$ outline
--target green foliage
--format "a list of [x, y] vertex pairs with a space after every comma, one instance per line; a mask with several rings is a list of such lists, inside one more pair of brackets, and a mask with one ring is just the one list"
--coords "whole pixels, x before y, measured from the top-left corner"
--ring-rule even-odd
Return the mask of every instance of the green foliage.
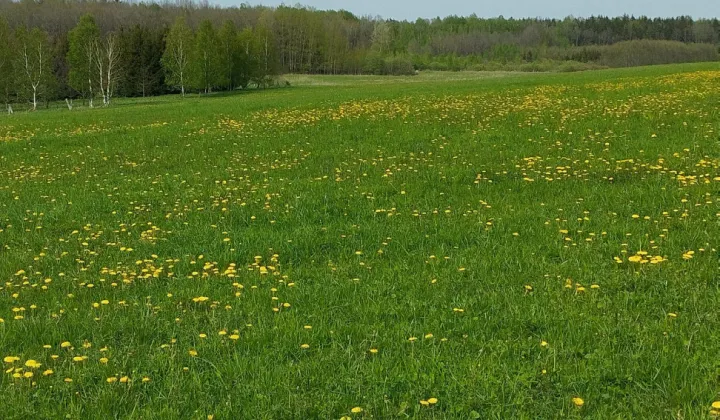
[[133, 63], [125, 67], [122, 79], [119, 84], [121, 96], [148, 96], [157, 95], [165, 92], [165, 73], [161, 62], [165, 47], [163, 30], [155, 30], [137, 25], [128, 30], [124, 30], [119, 34], [124, 63]]
[[392, 75], [396, 76], [403, 75], [411, 75], [415, 74], [415, 69], [411, 60], [405, 57], [396, 56], [386, 58], [377, 52], [371, 52], [366, 58], [364, 69], [364, 73], [376, 75]]
[[237, 30], [234, 23], [228, 20], [224, 22], [217, 35], [218, 41], [218, 46], [220, 50], [220, 56], [224, 77], [226, 84], [225, 88], [231, 90], [238, 86], [238, 83], [241, 78], [241, 69], [243, 65], [240, 61], [242, 59], [240, 51], [240, 45], [238, 38]]
[[195, 35], [191, 59], [190, 74], [191, 76], [190, 85], [202, 92], [209, 93], [214, 88], [227, 85], [229, 82], [227, 73], [223, 63], [221, 46], [214, 28], [212, 24], [209, 20], [204, 20], [200, 25]]
[[193, 54], [195, 46], [193, 33], [183, 16], [177, 18], [174, 24], [172, 25], [166, 38], [166, 46], [161, 60], [165, 73], [165, 80], [167, 84], [172, 87], [179, 88], [183, 95], [185, 94], [185, 88], [190, 79], [191, 67], [191, 57]]
[[253, 31], [253, 35], [256, 54], [258, 58], [257, 68], [252, 71], [252, 82], [260, 87], [266, 87], [271, 85], [275, 77], [280, 71], [278, 60], [278, 52], [275, 37], [273, 31], [274, 22], [271, 13], [264, 13], [260, 18], [257, 25]]
[[381, 54], [377, 53], [369, 53], [366, 58], [364, 67], [363, 72], [367, 74], [377, 75], [381, 75], [385, 74], [385, 59]]
[[12, 32], [10, 30], [7, 20], [2, 16], [0, 16], [0, 96], [3, 103], [9, 103], [11, 94], [14, 90], [15, 86], [15, 75], [13, 69], [14, 49]]
[[248, 87], [252, 80], [255, 80], [260, 77], [260, 62], [259, 58], [261, 53], [261, 47], [251, 28], [246, 28], [237, 35], [237, 42], [238, 56], [235, 67], [236, 79], [237, 86], [244, 89]]
[[674, 41], [662, 41], [638, 40], [621, 42], [613, 45], [600, 48], [600, 55], [599, 63], [610, 67], [627, 67], [662, 64], [713, 61], [719, 60], [717, 48], [709, 44], [690, 44]]
[[[55, 1], [51, 7], [43, 7], [44, 2], [19, 1], [2, 4], [2, 14], [18, 22], [31, 22], [49, 34], [53, 56], [52, 71], [56, 80], [55, 89], [46, 88], [46, 99], [79, 96], [93, 98], [101, 83], [99, 72], [89, 70], [88, 49], [101, 31], [119, 33], [123, 54], [119, 67], [126, 72], [118, 82], [119, 94], [131, 96], [156, 95], [171, 91], [185, 92], [186, 85], [202, 91], [254, 86], [263, 87], [275, 85], [277, 76], [282, 73], [321, 74], [411, 74], [408, 58], [415, 69], [453, 71], [485, 69], [532, 71], [554, 71], [664, 63], [714, 60], [720, 39], [720, 21], [716, 19], [621, 17], [601, 17], [550, 19], [528, 19], [480, 18], [475, 15], [401, 21], [376, 17], [358, 17], [347, 11], [320, 10], [299, 6], [218, 8], [196, 7], [186, 2], [159, 5], [142, 3]], [[16, 81], [5, 77], [0, 84], [6, 98], [14, 95]], [[640, 40], [643, 44], [621, 44]], [[194, 30], [199, 32], [199, 40], [194, 39]], [[244, 39], [236, 32], [245, 31]], [[662, 41], [677, 41], [673, 45]]]
[[69, 47], [66, 58], [69, 67], [68, 84], [85, 98], [93, 95], [93, 88], [98, 82], [98, 74], [95, 67], [95, 49], [100, 41], [100, 32], [93, 16], [87, 13], [81, 17], [77, 25], [68, 34]]

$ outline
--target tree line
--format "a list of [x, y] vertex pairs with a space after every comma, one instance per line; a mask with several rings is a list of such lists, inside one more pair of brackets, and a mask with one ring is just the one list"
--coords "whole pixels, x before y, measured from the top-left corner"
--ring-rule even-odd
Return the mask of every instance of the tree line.
[[[662, 54], [661, 63], [675, 60], [700, 61], [716, 59], [720, 37], [720, 22], [716, 19], [621, 17], [545, 19], [480, 18], [474, 15], [407, 21], [385, 20], [378, 17], [358, 17], [347, 11], [320, 11], [304, 7], [217, 7], [180, 0], [173, 3], [148, 3], [65, 0], [0, 0], [0, 90], [6, 103], [27, 101], [34, 110], [40, 103], [59, 98], [81, 99], [89, 105], [110, 104], [114, 96], [145, 96], [176, 92], [181, 93], [265, 87], [274, 83], [274, 76], [283, 72], [335, 74], [412, 74], [417, 69], [457, 70], [469, 68], [482, 69], [509, 63], [532, 67], [544, 62], [575, 62], [608, 65], [650, 64]], [[645, 41], [644, 49], [657, 52], [644, 58], [630, 57], [638, 41]]]
[[218, 29], [208, 20], [202, 20], [195, 31], [189, 26], [184, 16], [178, 16], [170, 27], [146, 27], [138, 24], [110, 32], [102, 32], [93, 15], [85, 14], [79, 18], [78, 23], [57, 41], [39, 27], [29, 29], [24, 26], [11, 29], [6, 19], [0, 15], [0, 82], [4, 101], [12, 113], [11, 103], [28, 101], [32, 110], [36, 110], [40, 102], [65, 97], [68, 107], [72, 108], [71, 99], [81, 98], [89, 107], [94, 107], [97, 100], [101, 100], [103, 106], [109, 106], [114, 96], [146, 96], [178, 91], [184, 96], [187, 89], [206, 94], [214, 90], [231, 90], [251, 86], [266, 87], [271, 83], [279, 68], [269, 29], [261, 21], [253, 28], [247, 27], [240, 31], [229, 19]]

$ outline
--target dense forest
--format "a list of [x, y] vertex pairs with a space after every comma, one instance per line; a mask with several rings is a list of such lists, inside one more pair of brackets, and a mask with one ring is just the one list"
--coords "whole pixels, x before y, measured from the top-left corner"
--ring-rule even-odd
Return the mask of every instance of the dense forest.
[[474, 15], [405, 21], [385, 20], [379, 17], [358, 17], [347, 11], [321, 11], [299, 6], [272, 8], [246, 5], [224, 8], [184, 1], [169, 3], [137, 3], [71, 0], [0, 0], [0, 93], [6, 103], [29, 103], [32, 109], [54, 99], [80, 99], [92, 107], [95, 99], [108, 106], [114, 96], [143, 96], [186, 91], [205, 93], [277, 84], [275, 76], [282, 73], [368, 74], [412, 74], [417, 70], [570, 70], [601, 67], [617, 67], [661, 63], [717, 60], [720, 37], [719, 19], [620, 17], [602, 17], [551, 19], [480, 18]]

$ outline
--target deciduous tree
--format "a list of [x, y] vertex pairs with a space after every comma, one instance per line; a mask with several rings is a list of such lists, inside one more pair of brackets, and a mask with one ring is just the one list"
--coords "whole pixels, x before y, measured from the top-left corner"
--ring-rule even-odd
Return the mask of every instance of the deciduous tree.
[[69, 85], [87, 99], [90, 107], [93, 107], [94, 88], [100, 80], [96, 71], [96, 48], [99, 42], [100, 36], [100, 31], [92, 15], [87, 14], [82, 16], [76, 27], [69, 32], [69, 50], [67, 56], [67, 60], [69, 67]]
[[38, 28], [30, 30], [21, 26], [16, 32], [17, 51], [14, 66], [18, 91], [23, 96], [29, 99], [33, 110], [37, 109], [38, 101], [47, 94], [52, 82], [51, 53], [47, 34]]
[[7, 21], [4, 17], [0, 16], [0, 94], [9, 111], [10, 95], [14, 87], [13, 60], [13, 37]]
[[184, 17], [179, 17], [175, 22], [171, 28], [166, 39], [166, 46], [165, 51], [162, 57], [162, 63], [165, 70], [166, 78], [166, 83], [170, 86], [180, 88], [182, 95], [185, 96], [185, 88], [188, 78], [188, 73], [190, 62], [190, 58], [193, 48], [194, 36]]
[[226, 76], [221, 58], [221, 48], [214, 28], [209, 20], [204, 20], [200, 25], [196, 33], [193, 53], [192, 58], [192, 83], [195, 88], [205, 93], [209, 93], [215, 87], [226, 85]]
[[228, 90], [234, 89], [237, 85], [239, 61], [240, 57], [239, 50], [238, 34], [235, 25], [231, 20], [225, 21], [218, 33], [218, 37], [220, 52], [220, 58], [222, 65], [223, 76]]

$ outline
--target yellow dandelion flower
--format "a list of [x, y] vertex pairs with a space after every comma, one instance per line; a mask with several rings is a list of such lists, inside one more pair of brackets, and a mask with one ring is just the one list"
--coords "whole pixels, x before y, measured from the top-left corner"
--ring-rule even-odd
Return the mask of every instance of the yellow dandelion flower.
[[30, 359], [26, 361], [25, 366], [34, 369], [38, 368], [42, 365], [36, 361], [32, 359]]

